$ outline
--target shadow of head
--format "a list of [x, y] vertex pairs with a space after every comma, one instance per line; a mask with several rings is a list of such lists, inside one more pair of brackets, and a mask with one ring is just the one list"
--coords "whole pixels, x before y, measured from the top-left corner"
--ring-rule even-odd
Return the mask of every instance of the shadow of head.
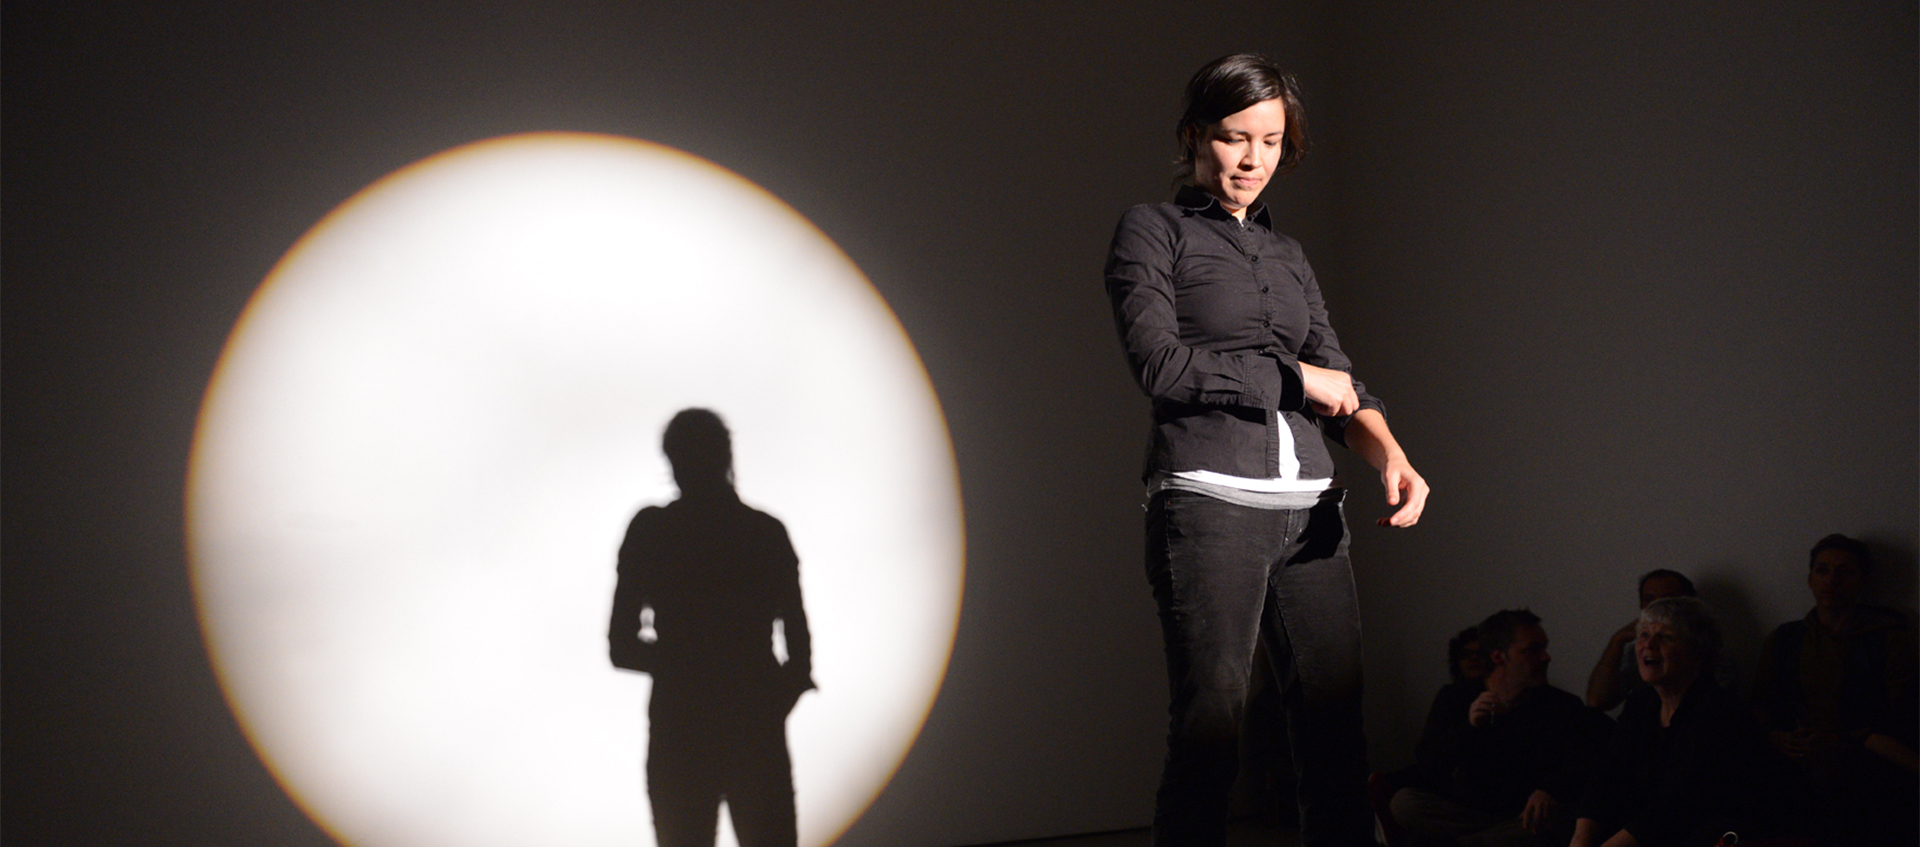
[[679, 412], [669, 422], [664, 432], [662, 448], [672, 467], [674, 479], [683, 494], [693, 495], [728, 488], [732, 486], [732, 460], [730, 432], [717, 414], [707, 409], [689, 408]]

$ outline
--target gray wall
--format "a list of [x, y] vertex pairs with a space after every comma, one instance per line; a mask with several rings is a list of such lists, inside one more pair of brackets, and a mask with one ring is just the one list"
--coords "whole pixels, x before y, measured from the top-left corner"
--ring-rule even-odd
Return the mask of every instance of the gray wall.
[[1337, 281], [1336, 316], [1437, 493], [1430, 520], [1415, 532], [1362, 538], [1374, 751], [1381, 764], [1398, 761], [1417, 728], [1409, 707], [1442, 679], [1436, 650], [1448, 633], [1501, 606], [1528, 605], [1543, 616], [1555, 648], [1554, 683], [1578, 693], [1606, 635], [1632, 615], [1634, 576], [1658, 566], [1690, 573], [1728, 621], [1734, 655], [1751, 654], [1767, 626], [1805, 612], [1804, 552], [1819, 536], [1838, 530], [1870, 540], [1886, 560], [1882, 600], [1911, 610], [1914, 590], [1916, 428], [1915, 77], [1913, 16], [1872, 4], [1681, 4], [1627, 10], [1597, 3], [1448, 10], [1453, 4], [1404, 4], [1391, 14], [1342, 11], [1328, 129], [1336, 198], [1322, 276]]
[[669, 143], [729, 166], [792, 204], [845, 248], [902, 316], [948, 409], [966, 497], [970, 578], [950, 676], [918, 746], [847, 845], [952, 845], [1143, 825], [1149, 812], [1164, 698], [1156, 625], [1139, 568], [1137, 467], [1146, 405], [1124, 376], [1097, 275], [1112, 222], [1128, 204], [1164, 197], [1177, 86], [1201, 61], [1235, 49], [1266, 50], [1300, 69], [1313, 112], [1315, 155], [1268, 198], [1314, 260], [1345, 342], [1436, 495], [1425, 522], [1405, 533], [1370, 526], [1386, 509], [1363, 467], [1347, 469], [1369, 651], [1369, 728], [1376, 765], [1403, 763], [1452, 631], [1501, 606], [1531, 605], [1548, 622], [1559, 685], [1577, 691], [1605, 636], [1633, 612], [1632, 577], [1656, 565], [1693, 573], [1749, 651], [1768, 625], [1804, 612], [1803, 551], [1830, 530], [1864, 536], [1883, 554], [1882, 601], [1914, 606], [1917, 485], [1916, 25], [1912, 3], [1578, 4], [1105, 3], [950, 7], [540, 4], [119, 5], [10, 2], [5, 27], [4, 372], [5, 831], [32, 843], [324, 844], [325, 839], [274, 786], [227, 715], [199, 644], [181, 553], [179, 495], [198, 397], [246, 296], [296, 237], [356, 189], [409, 162], [475, 138], [543, 128], [613, 132]]

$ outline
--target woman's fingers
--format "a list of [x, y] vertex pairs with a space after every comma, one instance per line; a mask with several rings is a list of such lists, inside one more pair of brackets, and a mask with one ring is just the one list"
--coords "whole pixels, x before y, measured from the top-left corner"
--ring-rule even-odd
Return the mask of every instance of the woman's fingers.
[[1390, 464], [1382, 473], [1383, 484], [1387, 490], [1389, 505], [1399, 505], [1398, 510], [1388, 517], [1379, 519], [1377, 523], [1382, 526], [1407, 527], [1415, 525], [1423, 512], [1430, 489], [1422, 477], [1403, 461]]
[[1304, 394], [1320, 414], [1331, 416], [1351, 415], [1358, 410], [1358, 400], [1350, 375], [1342, 371], [1323, 368], [1300, 362]]

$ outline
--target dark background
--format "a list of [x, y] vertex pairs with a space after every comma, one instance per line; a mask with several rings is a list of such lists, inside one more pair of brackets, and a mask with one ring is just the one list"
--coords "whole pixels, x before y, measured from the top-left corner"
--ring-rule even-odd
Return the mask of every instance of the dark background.
[[1693, 573], [1727, 621], [1736, 655], [1810, 603], [1802, 582], [1805, 548], [1831, 530], [1865, 537], [1883, 558], [1875, 596], [1911, 611], [1920, 507], [1916, 28], [1913, 2], [1420, 3], [1252, 2], [951, 3], [156, 3], [20, 0], [4, 6], [3, 553], [4, 835], [20, 844], [322, 845], [329, 842], [267, 775], [226, 709], [200, 643], [182, 550], [182, 485], [200, 396], [246, 298], [299, 235], [360, 188], [408, 163], [476, 139], [531, 130], [597, 131], [646, 138], [715, 160], [791, 203], [845, 249], [891, 303], [919, 349], [950, 419], [967, 507], [969, 582], [950, 675], [917, 748], [845, 845], [953, 845], [1137, 826], [1147, 821], [1165, 704], [1156, 630], [1139, 563], [1138, 467], [1146, 405], [1124, 374], [1098, 275], [1112, 223], [1127, 205], [1166, 197], [1178, 86], [1200, 62], [1236, 49], [1270, 52], [1300, 74], [1316, 146], [1304, 169], [1268, 192], [1282, 227], [1306, 244], [1348, 349], [1435, 493], [1426, 521], [1408, 533], [1371, 527], [1385, 508], [1365, 468], [1348, 464], [1369, 658], [1369, 729], [1376, 766], [1404, 764], [1451, 632], [1501, 606], [1531, 605], [1554, 636], [1556, 685], [1578, 691], [1606, 636], [1632, 614], [1632, 578], [1657, 565]]

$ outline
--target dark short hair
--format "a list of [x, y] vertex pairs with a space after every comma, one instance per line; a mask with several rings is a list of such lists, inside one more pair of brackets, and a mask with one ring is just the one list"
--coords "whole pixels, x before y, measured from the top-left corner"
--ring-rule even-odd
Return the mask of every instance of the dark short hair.
[[1811, 549], [1808, 557], [1809, 569], [1820, 553], [1829, 550], [1840, 551], [1851, 554], [1862, 571], [1870, 571], [1872, 564], [1869, 549], [1865, 543], [1840, 533], [1834, 533], [1821, 538]]
[[1527, 608], [1498, 611], [1481, 622], [1477, 628], [1481, 649], [1489, 655], [1503, 651], [1509, 647], [1520, 628], [1529, 625], [1538, 625], [1542, 620]]
[[1692, 580], [1685, 575], [1677, 571], [1664, 568], [1659, 568], [1650, 571], [1641, 576], [1637, 584], [1637, 590], [1643, 590], [1646, 583], [1655, 578], [1663, 577], [1675, 579], [1681, 583], [1683, 596], [1695, 597], [1698, 593]]
[[1281, 154], [1273, 172], [1276, 176], [1290, 171], [1304, 159], [1308, 147], [1306, 118], [1297, 82], [1263, 55], [1240, 53], [1217, 58], [1198, 70], [1188, 82], [1183, 99], [1183, 111], [1176, 128], [1179, 151], [1176, 161], [1177, 175], [1184, 180], [1192, 177], [1195, 153], [1206, 130], [1228, 117], [1261, 102], [1278, 99], [1283, 103], [1286, 121]]
[[[1668, 597], [1655, 601], [1642, 611], [1637, 624], [1661, 623], [1672, 627], [1680, 638], [1686, 642], [1700, 660], [1703, 675], [1710, 676], [1718, 660], [1721, 643], [1719, 628], [1705, 603], [1694, 597]], [[1639, 628], [1636, 624], [1636, 636]]]

